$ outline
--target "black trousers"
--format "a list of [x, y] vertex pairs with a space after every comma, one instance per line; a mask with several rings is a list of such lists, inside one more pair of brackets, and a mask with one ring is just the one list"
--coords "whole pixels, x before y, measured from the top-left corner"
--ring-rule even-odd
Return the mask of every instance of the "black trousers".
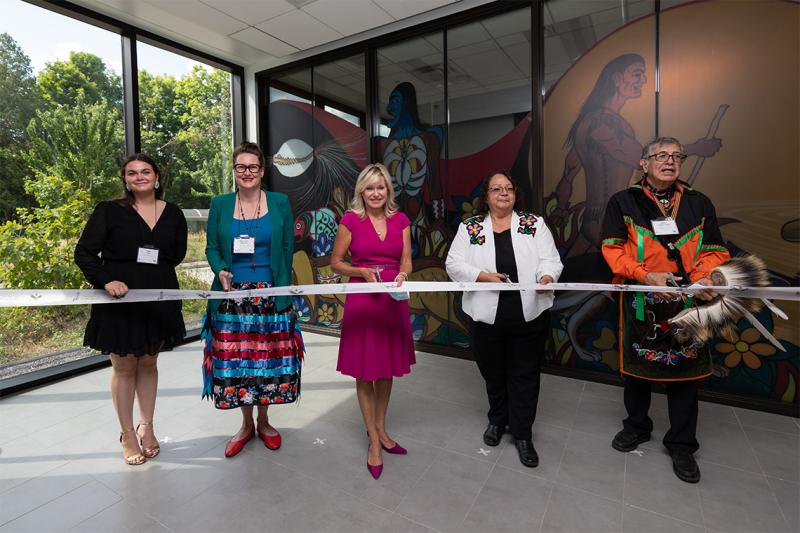
[[[696, 439], [696, 433], [698, 413], [698, 380], [688, 380], [686, 381], [664, 382], [667, 392], [670, 427], [663, 439], [664, 446], [671, 451], [683, 450], [693, 454], [700, 447]], [[651, 381], [625, 375], [624, 396], [624, 402], [628, 416], [623, 422], [624, 428], [639, 434], [650, 434], [653, 428], [653, 423], [648, 415], [651, 398]]]
[[470, 321], [471, 344], [478, 367], [485, 382], [490, 407], [488, 413], [489, 423], [503, 427], [509, 425], [509, 432], [517, 439], [526, 440], [531, 439], [532, 433], [531, 429], [535, 419], [540, 385], [540, 372], [546, 335], [549, 330], [549, 312], [545, 311], [537, 318], [529, 322], [485, 324], [480, 322]]

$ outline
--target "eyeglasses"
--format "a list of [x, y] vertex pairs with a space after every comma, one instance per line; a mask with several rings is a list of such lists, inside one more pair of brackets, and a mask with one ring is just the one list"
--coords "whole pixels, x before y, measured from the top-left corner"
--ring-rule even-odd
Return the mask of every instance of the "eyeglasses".
[[515, 188], [512, 184], [512, 186], [504, 187], [497, 186], [489, 188], [488, 193], [496, 195], [502, 193], [500, 192], [509, 193], [513, 193], [515, 192]]
[[238, 164], [233, 166], [234, 171], [238, 174], [243, 174], [249, 171], [252, 175], [257, 173], [262, 169], [261, 165], [254, 164], [250, 165]]
[[681, 164], [681, 162], [687, 158], [687, 154], [681, 153], [680, 152], [668, 153], [663, 151], [646, 157], [654, 159], [658, 162], [667, 162], [671, 157], [675, 164]]

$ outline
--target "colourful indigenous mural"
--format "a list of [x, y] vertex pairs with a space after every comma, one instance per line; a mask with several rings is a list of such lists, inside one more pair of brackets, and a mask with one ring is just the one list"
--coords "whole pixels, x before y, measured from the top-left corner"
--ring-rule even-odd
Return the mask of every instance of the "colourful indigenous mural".
[[[653, 63], [655, 16], [635, 20], [605, 38], [574, 63], [547, 95], [545, 106], [545, 214], [558, 243], [565, 265], [562, 281], [607, 281], [611, 277], [598, 250], [598, 231], [608, 197], [641, 177], [637, 169], [642, 145], [655, 135], [655, 119], [658, 112], [659, 134], [681, 138], [688, 156], [681, 178], [714, 200], [726, 245], [733, 255], [754, 254], [767, 261], [773, 285], [798, 285], [797, 215], [800, 202], [798, 171], [798, 69], [788, 73], [780, 65], [798, 65], [796, 21], [800, 13], [798, 3], [776, 1], [763, 3], [705, 1], [689, 3], [662, 11], [660, 25], [660, 93], [656, 111]], [[738, 325], [738, 333], [710, 342], [714, 358], [713, 377], [705, 384], [709, 389], [798, 403], [799, 337], [796, 326], [800, 306], [778, 303], [792, 317], [788, 323], [763, 310], [757, 317], [787, 350], [780, 353], [743, 319]], [[615, 309], [607, 294], [559, 294], [554, 308], [552, 364], [616, 373], [619, 367]], [[768, 100], [753, 101], [760, 87], [771, 87]], [[757, 53], [751, 43], [762, 43]]]
[[[766, 261], [774, 285], [798, 285], [800, 246], [800, 153], [800, 121], [799, 38], [796, 29], [800, 4], [791, 1], [729, 2], [711, 0], [685, 3], [661, 12], [659, 34], [660, 79], [657, 99], [655, 77], [656, 21], [653, 15], [630, 21], [583, 53], [548, 91], [544, 105], [544, 214], [556, 239], [565, 265], [562, 280], [608, 282], [612, 277], [599, 251], [600, 226], [608, 198], [637, 179], [642, 146], [657, 133], [681, 138], [689, 155], [681, 177], [713, 200], [726, 244], [733, 255], [753, 253]], [[412, 222], [414, 280], [445, 280], [444, 257], [458, 223], [474, 215], [480, 180], [491, 171], [507, 168], [528, 188], [531, 174], [530, 113], [515, 114], [512, 128], [482, 149], [446, 159], [447, 140], [444, 124], [424, 124], [418, 116], [414, 84], [400, 81], [386, 97], [389, 135], [371, 140], [375, 158], [389, 167], [401, 207]], [[330, 255], [339, 220], [347, 209], [357, 173], [367, 163], [368, 141], [363, 128], [311, 104], [281, 99], [269, 104], [269, 149], [273, 155], [269, 184], [290, 196], [295, 216], [295, 283], [335, 283], [348, 281], [330, 271]], [[792, 319], [785, 322], [763, 310], [757, 316], [787, 350], [778, 351], [746, 321], [739, 322], [737, 332], [710, 342], [714, 358], [713, 375], [706, 388], [798, 404], [800, 372], [800, 335], [796, 325], [800, 306], [778, 302]], [[551, 364], [608, 373], [618, 372], [617, 310], [608, 294], [571, 292], [557, 295], [547, 358]], [[414, 340], [446, 346], [469, 347], [458, 294], [412, 294], [410, 304]], [[343, 298], [326, 295], [295, 299], [300, 320], [337, 329], [342, 317]]]

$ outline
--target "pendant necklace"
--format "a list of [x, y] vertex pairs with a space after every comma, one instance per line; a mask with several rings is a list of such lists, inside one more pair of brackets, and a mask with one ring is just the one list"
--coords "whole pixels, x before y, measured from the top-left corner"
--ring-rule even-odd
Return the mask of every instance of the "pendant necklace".
[[255, 221], [255, 231], [258, 232], [261, 198], [261, 192], [259, 191], [258, 201], [254, 218], [255, 219], [250, 219], [250, 224], [246, 224], [247, 220], [243, 208], [241, 198], [237, 190], [237, 197], [239, 205], [239, 210], [241, 219], [247, 233], [253, 240], [254, 246], [254, 250], [251, 262], [251, 268], [256, 269], [255, 248], [255, 234], [250, 235], [253, 224], [253, 220]]

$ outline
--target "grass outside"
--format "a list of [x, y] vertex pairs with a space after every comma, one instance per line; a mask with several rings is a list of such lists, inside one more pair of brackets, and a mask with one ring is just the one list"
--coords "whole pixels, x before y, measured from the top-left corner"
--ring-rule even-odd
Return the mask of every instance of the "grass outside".
[[[0, 365], [17, 362], [60, 351], [82, 347], [84, 330], [89, 317], [89, 306], [58, 306], [54, 307], [0, 308]], [[205, 311], [206, 302], [202, 300], [184, 300], [182, 304], [184, 320], [188, 327], [198, 323]], [[208, 284], [179, 271], [178, 276], [180, 289], [207, 290]]]
[[206, 231], [200, 231], [198, 232], [193, 232], [188, 234], [187, 249], [187, 253], [183, 263], [186, 263], [200, 261], [205, 261], [206, 259], [205, 251], [206, 243]]

